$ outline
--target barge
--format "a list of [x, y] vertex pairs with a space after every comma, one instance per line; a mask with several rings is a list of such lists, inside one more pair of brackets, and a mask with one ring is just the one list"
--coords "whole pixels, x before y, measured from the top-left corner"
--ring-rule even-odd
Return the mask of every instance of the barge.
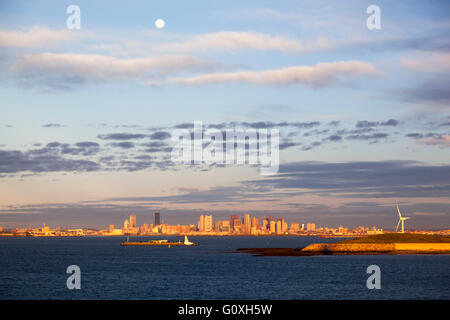
[[159, 240], [139, 241], [135, 242], [131, 241], [130, 242], [128, 237], [127, 241], [121, 243], [121, 246], [168, 246], [166, 247], [175, 246], [197, 246], [200, 244], [196, 243], [190, 242], [187, 237], [186, 235], [185, 238], [184, 242], [179, 241], [173, 242], [171, 242], [167, 240]]

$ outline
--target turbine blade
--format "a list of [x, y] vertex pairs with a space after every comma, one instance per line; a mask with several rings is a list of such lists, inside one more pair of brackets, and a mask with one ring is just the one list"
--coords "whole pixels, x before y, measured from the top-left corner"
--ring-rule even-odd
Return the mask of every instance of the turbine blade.
[[399, 220], [395, 230], [397, 232], [399, 225], [401, 221], [402, 220]]
[[397, 205], [396, 205], [398, 213], [400, 218], [402, 218], [398, 205], [398, 202]]

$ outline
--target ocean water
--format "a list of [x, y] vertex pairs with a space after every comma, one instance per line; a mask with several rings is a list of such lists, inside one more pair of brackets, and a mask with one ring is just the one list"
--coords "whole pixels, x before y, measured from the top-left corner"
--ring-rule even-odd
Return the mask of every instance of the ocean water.
[[[329, 242], [337, 240], [308, 237], [190, 237], [191, 241], [200, 242], [200, 247], [154, 247], [150, 246], [124, 247], [119, 245], [126, 237], [88, 237], [68, 238], [0, 238], [0, 299], [450, 299], [450, 255], [403, 255], [283, 257], [260, 257], [242, 253], [232, 253], [236, 249], [242, 247], [302, 247], [314, 242]], [[366, 288], [367, 267], [374, 264], [381, 268], [381, 290], [370, 290]], [[68, 265], [78, 265], [81, 270], [81, 290], [67, 290], [66, 281], [70, 275], [65, 272]], [[155, 237], [131, 237], [137, 240], [146, 240]], [[171, 241], [182, 237], [163, 237]]]

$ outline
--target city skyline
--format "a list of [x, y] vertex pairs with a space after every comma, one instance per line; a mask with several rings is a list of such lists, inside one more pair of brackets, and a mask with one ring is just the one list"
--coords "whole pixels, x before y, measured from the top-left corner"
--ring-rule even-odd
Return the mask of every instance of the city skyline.
[[[408, 229], [446, 229], [450, 222], [450, 113], [449, 109], [450, 49], [449, 3], [436, 1], [380, 2], [381, 29], [369, 29], [367, 25], [369, 1], [349, 1], [339, 4], [327, 0], [295, 2], [283, 0], [276, 3], [241, 1], [236, 3], [199, 1], [187, 7], [173, 1], [136, 1], [132, 7], [122, 3], [77, 1], [81, 14], [80, 28], [68, 29], [68, 4], [44, 0], [33, 2], [19, 0], [0, 3], [0, 96], [0, 228], [47, 225], [102, 228], [110, 224], [120, 225], [124, 213], [131, 212], [155, 222], [152, 212], [162, 212], [166, 223], [191, 223], [204, 213], [222, 219], [240, 212], [259, 216], [283, 216], [288, 221], [313, 221], [319, 225], [356, 227], [360, 225], [375, 225], [388, 229], [397, 223], [395, 207], [396, 200], [408, 219]], [[250, 164], [205, 163], [179, 164], [171, 160], [174, 132], [186, 129], [199, 142], [193, 131], [195, 122], [203, 122], [202, 139], [208, 130], [279, 130], [279, 167], [276, 175], [262, 176], [258, 166]]]
[[[143, 236], [154, 235], [208, 235], [233, 236], [240, 235], [245, 236], [282, 235], [317, 235], [334, 237], [339, 236], [356, 236], [387, 233], [391, 232], [398, 233], [398, 223], [396, 228], [379, 228], [374, 225], [367, 227], [363, 225], [356, 227], [342, 226], [317, 225], [312, 221], [288, 222], [282, 217], [275, 217], [268, 215], [260, 217], [244, 213], [241, 218], [236, 213], [225, 219], [214, 219], [212, 214], [201, 214], [197, 223], [183, 224], [168, 224], [161, 220], [161, 212], [153, 212], [153, 223], [137, 223], [137, 216], [133, 213], [119, 225], [109, 224], [107, 228], [77, 227], [58, 226], [53, 228], [45, 223], [40, 227], [33, 226], [13, 228], [4, 228], [0, 226], [0, 235], [33, 236], [79, 236], [83, 235], [110, 236], [137, 235]], [[446, 228], [431, 230], [411, 229], [405, 232], [440, 234], [450, 234], [450, 229]], [[403, 226], [400, 233], [404, 232]]]

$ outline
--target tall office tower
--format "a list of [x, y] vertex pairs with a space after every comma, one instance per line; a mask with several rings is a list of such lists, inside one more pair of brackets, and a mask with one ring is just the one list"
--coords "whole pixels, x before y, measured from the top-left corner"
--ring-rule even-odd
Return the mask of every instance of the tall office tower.
[[135, 228], [136, 226], [136, 216], [135, 214], [131, 214], [130, 217], [130, 228]]
[[110, 225], [109, 226], [109, 231], [111, 234], [114, 230], [114, 225], [112, 224]]
[[153, 213], [154, 223], [153, 222], [154, 226], [157, 226], [161, 224], [160, 219], [160, 212], [155, 212]]
[[281, 220], [283, 219], [277, 219], [276, 226], [276, 232], [277, 234], [281, 234], [282, 232], [282, 222]]
[[260, 229], [259, 219], [256, 217], [252, 217], [252, 221], [251, 224], [252, 228], [254, 227], [256, 229]]
[[248, 214], [244, 214], [244, 222], [243, 220], [244, 227], [244, 231], [246, 234], [250, 234], [251, 228], [251, 224], [250, 215]]
[[211, 215], [206, 215], [204, 219], [204, 232], [210, 232], [212, 231], [213, 223], [213, 216]]
[[315, 231], [315, 224], [313, 223], [308, 223], [307, 226], [307, 231]]
[[200, 218], [198, 224], [198, 228], [200, 232], [204, 232], [205, 221], [205, 217], [204, 215], [200, 215]]
[[229, 232], [231, 231], [230, 226], [230, 221], [226, 220], [223, 220], [221, 224], [220, 230], [218, 231], [225, 232]]
[[262, 225], [262, 230], [266, 231], [268, 227], [268, 220], [267, 218], [263, 218]]
[[230, 221], [230, 225], [231, 229], [230, 231], [237, 231], [239, 230], [241, 225], [241, 221], [237, 215], [231, 215]]
[[129, 227], [129, 222], [127, 218], [124, 222], [123, 227], [124, 229], [128, 229]]
[[299, 223], [297, 223], [293, 222], [292, 224], [291, 222], [291, 228], [289, 228], [293, 231], [291, 232], [298, 232], [300, 229]]
[[288, 230], [288, 225], [284, 220], [283, 218], [282, 220], [282, 224], [281, 228], [283, 233], [287, 232]]
[[234, 228], [235, 224], [235, 221], [240, 219], [238, 217], [237, 215], [231, 215], [230, 220], [230, 224], [231, 228]]
[[269, 226], [270, 233], [275, 233], [276, 231], [276, 224], [274, 220], [271, 220], [270, 223], [270, 228]]

